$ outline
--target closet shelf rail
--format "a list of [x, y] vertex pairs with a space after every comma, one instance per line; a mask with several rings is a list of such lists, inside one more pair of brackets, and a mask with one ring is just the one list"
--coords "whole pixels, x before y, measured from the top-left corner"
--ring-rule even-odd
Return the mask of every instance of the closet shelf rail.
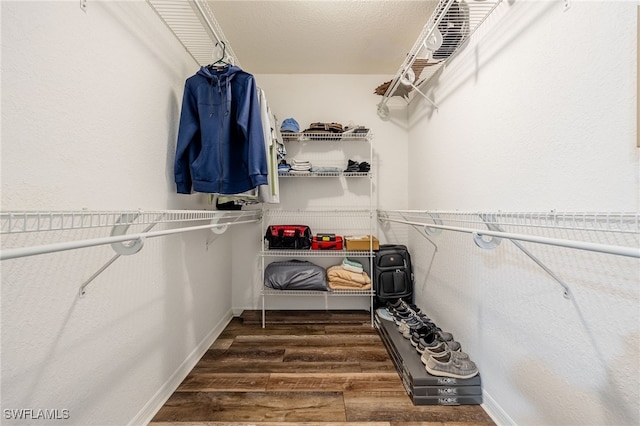
[[401, 96], [409, 103], [417, 93], [437, 108], [437, 104], [421, 90], [438, 72], [453, 57], [461, 51], [474, 33], [503, 0], [438, 0], [434, 11], [425, 24], [421, 32], [388, 87], [377, 107], [378, 116], [385, 118], [389, 115], [389, 109], [387, 103], [392, 96]]
[[218, 44], [224, 42], [227, 57], [236, 65], [241, 67], [240, 63], [206, 1], [202, 0], [146, 0], [151, 7], [161, 20], [169, 29], [192, 57], [199, 65], [203, 66], [212, 62], [213, 54]]
[[[224, 232], [229, 226], [259, 222], [262, 216], [261, 210], [233, 211], [226, 212], [216, 211], [193, 211], [168, 210], [164, 211], [58, 211], [45, 212], [33, 211], [0, 213], [1, 234], [12, 234], [32, 232], [57, 231], [107, 227], [112, 227], [111, 236], [98, 238], [77, 240], [43, 245], [4, 249], [0, 251], [0, 260], [4, 260], [55, 252], [110, 244], [118, 254], [133, 254], [139, 252], [145, 238], [157, 237], [193, 231], [208, 229], [216, 233]], [[157, 231], [149, 231], [153, 226], [161, 223], [186, 223], [191, 225]], [[130, 225], [148, 225], [143, 232], [126, 234]], [[193, 224], [207, 220], [208, 224]]]
[[[382, 222], [392, 222], [422, 227], [426, 235], [434, 235], [444, 230], [467, 233], [472, 234], [477, 245], [483, 248], [495, 248], [501, 237], [513, 241], [523, 241], [635, 258], [640, 258], [640, 249], [638, 242], [640, 235], [640, 213], [611, 212], [601, 213], [519, 212], [458, 212], [407, 210], [378, 210], [378, 219]], [[596, 243], [588, 241], [558, 238], [534, 235], [533, 230], [542, 228], [580, 231], [585, 232], [605, 232], [632, 236], [635, 246], [626, 246]], [[533, 232], [527, 234], [507, 232], [502, 229], [510, 226], [528, 229]]]

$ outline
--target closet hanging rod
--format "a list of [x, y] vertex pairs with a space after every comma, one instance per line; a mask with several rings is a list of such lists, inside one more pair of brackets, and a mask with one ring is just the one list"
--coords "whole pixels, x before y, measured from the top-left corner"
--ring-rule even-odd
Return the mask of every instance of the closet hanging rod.
[[[116, 252], [122, 254], [135, 254], [142, 247], [144, 238], [160, 236], [203, 229], [210, 229], [217, 234], [223, 233], [229, 225], [259, 222], [263, 216], [261, 210], [230, 211], [192, 210], [126, 211], [44, 211], [0, 212], [1, 234], [10, 234], [53, 231], [64, 231], [108, 227], [112, 227], [111, 237], [56, 243], [47, 245], [5, 249], [0, 251], [1, 260], [106, 244], [111, 244]], [[163, 231], [148, 232], [154, 225], [159, 224], [199, 222], [210, 221], [208, 225], [189, 226]], [[142, 232], [135, 234], [127, 234], [128, 228], [133, 225], [149, 225]], [[128, 245], [121, 244], [126, 241], [134, 241]]]
[[485, 236], [530, 242], [596, 252], [608, 254], [640, 258], [640, 248], [609, 245], [594, 243], [529, 235], [497, 231], [468, 228], [443, 225], [432, 223], [424, 223], [386, 217], [384, 212], [378, 212], [378, 219], [382, 221], [392, 222], [416, 226], [446, 230], [467, 233], [480, 237]]
[[142, 241], [146, 238], [158, 237], [163, 236], [187, 232], [244, 224], [259, 222], [260, 219], [248, 220], [210, 224], [158, 231], [146, 232], [124, 235], [57, 243], [37, 246], [0, 250], [0, 260], [5, 260], [69, 250], [123, 242], [128, 241]]

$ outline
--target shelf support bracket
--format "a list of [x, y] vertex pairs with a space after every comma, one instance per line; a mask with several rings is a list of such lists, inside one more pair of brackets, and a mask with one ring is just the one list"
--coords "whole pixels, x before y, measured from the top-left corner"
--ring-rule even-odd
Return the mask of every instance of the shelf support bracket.
[[437, 111], [439, 107], [438, 106], [433, 100], [421, 91], [414, 83], [410, 83], [410, 86], [420, 95], [425, 99], [426, 99]]
[[213, 235], [207, 240], [206, 245], [206, 249], [208, 250], [210, 244], [211, 244], [221, 235], [226, 232], [228, 228], [228, 224], [224, 224], [220, 223], [220, 219], [225, 216], [223, 215], [215, 218], [210, 221], [210, 225], [218, 225], [210, 229]]
[[[500, 237], [492, 236], [487, 239], [482, 234], [477, 232], [473, 232], [472, 234], [474, 242], [478, 247], [485, 249], [495, 249], [499, 245], [502, 240]], [[496, 223], [495, 219], [493, 215], [481, 215], [482, 220], [484, 221], [488, 229], [492, 231], [503, 232], [503, 231]]]
[[[144, 244], [144, 238], [138, 238], [129, 242], [119, 242], [110, 244], [112, 248], [118, 255], [131, 255], [139, 252], [142, 248]], [[112, 236], [118, 236], [125, 235], [133, 221], [140, 215], [137, 214], [124, 214], [119, 217], [110, 234]]]
[[[564, 291], [563, 294], [566, 299], [571, 299], [571, 292], [569, 286], [555, 273], [540, 260], [528, 250], [518, 241], [514, 239], [509, 240], [521, 251], [540, 267], [559, 284], [563, 287]], [[498, 232], [506, 232], [496, 222], [493, 216], [481, 215], [480, 216], [490, 230]], [[480, 246], [476, 240], [476, 236], [481, 239], [483, 238], [474, 233], [474, 242]], [[494, 240], [498, 237], [493, 237], [492, 240]], [[499, 240], [495, 245], [499, 245]]]
[[[117, 253], [103, 265], [81, 285], [78, 295], [82, 298], [87, 292], [87, 287], [102, 273], [117, 260], [123, 255], [117, 251], [120, 249], [126, 251], [126, 247], [123, 243], [121, 246], [117, 245], [119, 243], [113, 243], [111, 247], [115, 247], [113, 246], [119, 247], [118, 250], [114, 249]], [[143, 232], [149, 232], [158, 223], [152, 223], [145, 227]], [[136, 252], [136, 253], [142, 249], [142, 243], [140, 243], [140, 246]], [[128, 223], [125, 228], [124, 227], [124, 234], [129, 227]], [[134, 241], [144, 241], [140, 238]], [[113, 230], [112, 230], [110, 235], [114, 235]], [[122, 232], [119, 228], [119, 230], [115, 232]], [[120, 248], [125, 246], [125, 249]], [[126, 215], [122, 215], [121, 218]], [[115, 226], [121, 226], [120, 224]], [[122, 235], [121, 233], [116, 235]], [[139, 215], [135, 215], [136, 217]]]

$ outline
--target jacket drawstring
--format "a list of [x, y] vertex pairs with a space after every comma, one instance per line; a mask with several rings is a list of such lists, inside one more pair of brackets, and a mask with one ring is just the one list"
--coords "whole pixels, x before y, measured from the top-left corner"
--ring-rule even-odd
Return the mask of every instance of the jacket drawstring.
[[226, 100], [226, 115], [230, 114], [231, 104], [231, 97], [232, 99], [231, 90], [231, 84], [230, 80], [227, 76], [225, 79], [227, 93], [226, 94], [227, 99]]
[[210, 117], [214, 116], [215, 110], [213, 100], [214, 81], [213, 77], [209, 79], [210, 88], [209, 95], [209, 105], [211, 110], [209, 116]]
[[[225, 102], [225, 115], [229, 115], [231, 108], [231, 97], [232, 99], [231, 82], [229, 76], [224, 75], [220, 77], [214, 75], [210, 75], [209, 82], [210, 86], [209, 99], [209, 104], [213, 107], [213, 100], [214, 86], [218, 87], [217, 88], [218, 94], [221, 98], [223, 96], [222, 85], [226, 86], [224, 96], [226, 97]], [[212, 108], [209, 116], [212, 117], [215, 113], [215, 108]]]

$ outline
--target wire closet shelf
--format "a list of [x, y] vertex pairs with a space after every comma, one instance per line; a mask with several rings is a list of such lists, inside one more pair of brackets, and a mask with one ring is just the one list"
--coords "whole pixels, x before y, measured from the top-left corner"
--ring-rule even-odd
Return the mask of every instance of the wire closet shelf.
[[285, 142], [301, 142], [316, 141], [320, 142], [324, 141], [328, 142], [343, 141], [370, 142], [373, 136], [371, 132], [363, 133], [332, 133], [328, 132], [308, 133], [302, 132], [298, 133], [288, 132], [283, 132], [282, 137]]
[[[309, 133], [301, 132], [297, 133], [291, 132], [284, 132], [282, 135], [285, 143], [326, 143], [328, 144], [336, 142], [371, 142], [373, 137], [372, 132], [368, 131], [365, 133], [333, 133], [327, 132]], [[372, 172], [346, 171], [322, 171], [313, 170], [300, 172], [290, 171], [279, 171], [278, 176], [284, 178], [330, 178], [341, 177], [352, 178], [373, 177]], [[337, 166], [337, 168], [343, 168], [347, 166], [343, 164], [326, 164], [326, 166]], [[369, 158], [374, 156], [370, 153]]]
[[[74, 240], [44, 245], [10, 248], [3, 248], [0, 252], [0, 260], [10, 259], [74, 249], [111, 244], [120, 254], [134, 254], [141, 248], [143, 239], [200, 230], [209, 229], [216, 233], [223, 233], [229, 226], [259, 222], [262, 216], [262, 210], [230, 211], [161, 210], [155, 211], [83, 211], [17, 211], [0, 213], [0, 235], [54, 231], [66, 231], [95, 228], [112, 228], [110, 236], [106, 237]], [[182, 223], [187, 225], [159, 231], [150, 231], [157, 224], [176, 224]], [[129, 227], [147, 225], [143, 232], [127, 234]], [[135, 242], [132, 247], [121, 244], [129, 241]]]
[[427, 21], [408, 54], [388, 86], [376, 108], [379, 116], [385, 118], [389, 115], [389, 108], [387, 104], [390, 98], [396, 96], [403, 97], [409, 104], [416, 94], [420, 95], [437, 108], [436, 104], [421, 88], [427, 86], [437, 73], [443, 67], [466, 46], [470, 38], [503, 0], [439, 0], [436, 5], [434, 11]]
[[162, 21], [169, 29], [192, 57], [199, 65], [203, 66], [212, 62], [213, 54], [218, 43], [224, 42], [226, 56], [234, 65], [241, 67], [240, 63], [231, 46], [206, 1], [200, 0], [147, 0], [147, 2]]
[[[420, 228], [426, 235], [433, 236], [445, 230], [472, 234], [475, 243], [482, 248], [495, 248], [495, 241], [504, 238], [514, 241], [523, 241], [630, 257], [640, 258], [640, 212], [504, 212], [498, 211], [490, 212], [429, 211], [415, 210], [378, 210], [378, 221], [405, 224]], [[603, 235], [619, 235], [614, 239], [617, 244], [611, 244]], [[547, 236], [550, 232], [562, 235], [563, 239]]]

